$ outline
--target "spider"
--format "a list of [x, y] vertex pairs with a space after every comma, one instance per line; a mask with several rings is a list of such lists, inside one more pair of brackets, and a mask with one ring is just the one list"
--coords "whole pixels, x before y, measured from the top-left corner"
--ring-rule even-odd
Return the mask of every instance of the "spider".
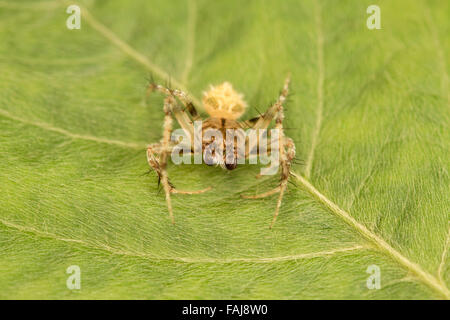
[[[278, 131], [279, 164], [281, 177], [279, 185], [273, 189], [257, 195], [242, 195], [243, 198], [256, 199], [267, 197], [279, 193], [274, 215], [269, 228], [273, 226], [278, 216], [284, 193], [287, 187], [291, 164], [295, 156], [295, 146], [292, 139], [284, 135], [283, 126], [284, 115], [283, 104], [287, 98], [290, 80], [290, 75], [285, 80], [283, 88], [276, 102], [272, 105], [262, 114], [257, 117], [244, 121], [237, 121], [244, 112], [248, 106], [243, 99], [243, 95], [236, 92], [230, 83], [225, 82], [217, 86], [210, 86], [209, 90], [203, 93], [202, 102], [205, 110], [210, 116], [202, 121], [202, 132], [211, 128], [224, 133], [228, 129], [250, 128], [255, 129], [267, 129], [273, 120], [275, 120], [275, 127]], [[174, 143], [171, 138], [173, 118], [175, 118], [183, 130], [193, 136], [194, 132], [194, 122], [201, 119], [193, 103], [183, 91], [169, 88], [152, 82], [148, 86], [148, 93], [157, 91], [165, 95], [164, 104], [164, 113], [163, 136], [160, 142], [149, 145], [147, 149], [147, 159], [150, 166], [158, 175], [158, 183], [162, 184], [170, 218], [173, 224], [174, 220], [171, 198], [171, 194], [199, 194], [211, 190], [211, 186], [205, 189], [193, 191], [177, 190], [169, 180], [166, 168], [169, 156], [174, 148]], [[208, 164], [219, 165], [226, 170], [234, 170], [237, 165], [237, 150], [232, 153], [232, 159], [225, 159], [230, 154], [219, 157], [213, 154], [209, 156], [214, 160]], [[221, 141], [201, 138], [202, 155], [212, 144], [225, 144], [225, 139]], [[246, 144], [245, 159], [249, 159], [249, 148]], [[194, 155], [194, 149], [190, 148], [189, 153]], [[245, 143], [248, 144], [248, 138]]]

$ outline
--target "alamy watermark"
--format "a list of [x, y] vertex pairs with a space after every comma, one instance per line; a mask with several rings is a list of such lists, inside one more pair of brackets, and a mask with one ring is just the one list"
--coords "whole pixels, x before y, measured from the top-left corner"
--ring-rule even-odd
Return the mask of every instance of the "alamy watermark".
[[375, 265], [369, 265], [366, 270], [366, 273], [370, 274], [366, 281], [366, 285], [369, 290], [377, 289], [381, 289], [381, 271], [379, 266]]
[[268, 167], [262, 168], [260, 174], [263, 175], [272, 175], [276, 173], [279, 167], [280, 159], [280, 130], [276, 128], [272, 129], [248, 129], [245, 131], [242, 129], [225, 129], [225, 137], [221, 130], [211, 128], [203, 129], [203, 121], [194, 121], [194, 136], [192, 137], [190, 133], [183, 129], [177, 129], [172, 132], [171, 141], [176, 143], [171, 152], [171, 159], [174, 164], [192, 164], [192, 155], [194, 164], [218, 165], [223, 167], [232, 166], [239, 164], [245, 164], [248, 159], [248, 164], [257, 164], [268, 165]]
[[82, 28], [81, 27], [81, 10], [79, 6], [77, 5], [71, 5], [67, 7], [66, 12], [66, 13], [70, 14], [66, 21], [66, 25], [69, 30], [78, 29]]
[[75, 265], [71, 265], [66, 269], [66, 273], [71, 275], [67, 278], [66, 283], [66, 285], [69, 290], [80, 290], [81, 288], [81, 270], [79, 266]]
[[377, 29], [381, 29], [381, 10], [379, 6], [377, 5], [371, 5], [367, 8], [366, 13], [371, 15], [367, 18], [366, 24], [368, 29], [371, 30]]

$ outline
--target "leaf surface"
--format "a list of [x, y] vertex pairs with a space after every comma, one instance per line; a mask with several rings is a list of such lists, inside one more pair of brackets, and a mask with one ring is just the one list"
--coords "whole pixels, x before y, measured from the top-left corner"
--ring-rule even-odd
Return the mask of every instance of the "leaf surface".
[[[450, 104], [449, 85], [449, 4], [437, 1], [380, 1], [382, 30], [367, 30], [366, 25], [368, 1], [186, 1], [141, 1], [85, 1], [81, 3], [82, 29], [68, 30], [65, 23], [67, 3], [59, 1], [0, 1], [0, 61], [0, 187], [0, 298], [87, 299], [129, 298], [222, 299], [450, 299], [448, 261], [450, 200], [449, 195]], [[277, 96], [287, 72], [292, 72], [292, 94], [286, 106], [286, 134], [294, 139], [301, 165], [297, 164], [273, 231], [268, 229], [275, 208], [276, 197], [247, 201], [239, 196], [267, 191], [277, 185], [278, 176], [254, 179], [260, 168], [246, 165], [229, 172], [203, 165], [169, 165], [169, 176], [179, 189], [200, 189], [212, 185], [213, 191], [200, 195], [173, 195], [175, 226], [170, 224], [163, 192], [158, 193], [156, 174], [148, 173], [145, 146], [162, 138], [162, 96], [145, 94], [146, 78], [150, 72], [163, 84], [170, 79], [173, 86], [187, 91], [196, 102], [207, 85], [229, 80], [242, 93], [251, 107], [244, 117], [252, 117], [265, 110]], [[78, 264], [82, 273], [82, 290], [68, 290], [66, 268]], [[381, 269], [381, 290], [369, 290], [366, 285], [370, 264]]]

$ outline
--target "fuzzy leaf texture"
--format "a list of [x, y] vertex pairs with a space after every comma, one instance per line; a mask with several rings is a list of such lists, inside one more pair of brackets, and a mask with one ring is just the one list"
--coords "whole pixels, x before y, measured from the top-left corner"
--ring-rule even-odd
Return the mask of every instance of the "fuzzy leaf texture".
[[[148, 299], [448, 299], [450, 275], [447, 250], [449, 245], [450, 180], [449, 7], [448, 1], [376, 1], [381, 9], [381, 30], [368, 30], [366, 9], [374, 1], [146, 1], [81, 1], [81, 30], [67, 30], [67, 6], [77, 2], [0, 0], [0, 298], [85, 299], [133, 298]], [[242, 165], [232, 172], [204, 165], [168, 165], [170, 179], [179, 189], [201, 189], [212, 185], [213, 190], [202, 195], [172, 195], [176, 225], [170, 223], [163, 192], [158, 192], [156, 173], [149, 171], [144, 148], [162, 138], [163, 96], [156, 94], [146, 97], [146, 78], [150, 73], [162, 84], [171, 80], [172, 87], [186, 90], [197, 102], [208, 85], [229, 81], [243, 94], [250, 107], [243, 118], [255, 117], [275, 100], [289, 71], [292, 75], [291, 95], [286, 105], [285, 133], [294, 139], [301, 164], [296, 164], [274, 229], [268, 230], [278, 196], [257, 200], [242, 199], [240, 195], [264, 192], [278, 184], [279, 175], [255, 179], [259, 166]], [[68, 290], [66, 269], [74, 264], [81, 268], [81, 290]], [[381, 288], [369, 290], [366, 284], [370, 265], [380, 267]]]

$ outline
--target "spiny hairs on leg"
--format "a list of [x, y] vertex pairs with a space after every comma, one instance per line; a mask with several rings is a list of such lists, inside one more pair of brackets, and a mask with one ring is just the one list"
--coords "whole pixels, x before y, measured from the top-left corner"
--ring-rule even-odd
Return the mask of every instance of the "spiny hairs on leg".
[[280, 161], [281, 173], [280, 184], [275, 188], [262, 194], [251, 196], [241, 196], [250, 199], [257, 199], [267, 197], [277, 193], [279, 193], [274, 216], [269, 228], [272, 228], [278, 216], [285, 190], [287, 189], [287, 185], [290, 173], [291, 162], [295, 157], [295, 146], [292, 139], [285, 136], [284, 134], [283, 125], [284, 117], [283, 104], [286, 100], [289, 90], [290, 74], [286, 79], [282, 90], [278, 99], [266, 112], [256, 119], [252, 120], [251, 127], [259, 129], [267, 129], [273, 119], [276, 121], [275, 128], [279, 129], [279, 138], [281, 142], [280, 151]]
[[[189, 191], [176, 189], [174, 185], [170, 181], [165, 167], [160, 164], [161, 160], [162, 148], [163, 150], [162, 143], [156, 143], [149, 146], [147, 150], [147, 159], [150, 166], [158, 175], [158, 185], [161, 183], [164, 189], [169, 213], [172, 223], [174, 223], [173, 208], [172, 210], [171, 198], [169, 193], [178, 194], [188, 194], [190, 195], [203, 193], [212, 189], [211, 187], [199, 190]], [[171, 151], [171, 146], [168, 150], [169, 154]], [[166, 190], [169, 189], [169, 191]]]
[[164, 101], [164, 113], [165, 113], [163, 129], [162, 150], [160, 154], [160, 166], [161, 182], [164, 189], [167, 204], [170, 217], [173, 224], [175, 223], [173, 213], [170, 195], [171, 186], [170, 186], [166, 169], [167, 165], [168, 152], [168, 148], [170, 143], [170, 137], [172, 129], [172, 124], [173, 120], [171, 114], [172, 107], [175, 102], [175, 100], [171, 95], [167, 95]]
[[[173, 115], [184, 129], [193, 132], [193, 126], [192, 121], [178, 105], [176, 99], [182, 103], [195, 120], [198, 116], [194, 106], [185, 93], [179, 90], [175, 90], [156, 84], [152, 81], [148, 86], [148, 93], [154, 91], [158, 91], [166, 95], [164, 102], [164, 108], [165, 116], [164, 121], [163, 138], [160, 144], [151, 145], [147, 151], [147, 155], [150, 166], [157, 172], [164, 189], [169, 213], [172, 223], [174, 223], [173, 212], [170, 193], [191, 194], [196, 194], [205, 192], [211, 189], [211, 187], [202, 190], [194, 191], [182, 191], [175, 189], [169, 181], [166, 169], [168, 159], [168, 155], [171, 151], [170, 144], [170, 136], [172, 128]], [[280, 183], [278, 187], [261, 195], [246, 197], [255, 199], [269, 196], [279, 192], [279, 195], [274, 216], [270, 227], [271, 229], [277, 218], [290, 174], [290, 165], [295, 156], [295, 146], [292, 139], [284, 136], [283, 123], [284, 117], [283, 104], [286, 100], [289, 88], [290, 74], [286, 79], [285, 83], [278, 99], [266, 112], [248, 123], [250, 127], [257, 129], [266, 129], [275, 117], [276, 123], [275, 127], [281, 132], [279, 138], [281, 142], [280, 151], [281, 177]], [[159, 158], [154, 154], [159, 153]]]
[[[281, 179], [279, 189], [280, 187], [280, 192], [279, 197], [277, 201], [276, 209], [270, 228], [272, 228], [278, 216], [282, 201], [284, 193], [287, 188], [287, 185], [290, 174], [290, 169], [292, 160], [295, 156], [295, 146], [291, 138], [285, 138], [285, 142], [282, 147], [283, 151], [283, 158], [281, 162]], [[283, 149], [286, 148], [286, 150]]]
[[[170, 193], [187, 194], [197, 194], [205, 192], [211, 189], [211, 187], [202, 190], [192, 191], [186, 191], [178, 190], [173, 186], [169, 180], [166, 168], [167, 168], [168, 157], [172, 149], [170, 138], [172, 130], [173, 117], [174, 115], [182, 127], [190, 132], [193, 132], [193, 127], [191, 119], [185, 114], [177, 104], [176, 97], [183, 103], [190, 104], [195, 112], [195, 109], [185, 94], [181, 91], [168, 89], [159, 85], [153, 84], [149, 84], [149, 90], [157, 90], [165, 94], [166, 96], [164, 100], [164, 112], [165, 114], [163, 128], [163, 137], [160, 143], [151, 145], [147, 148], [147, 157], [149, 165], [157, 172], [159, 180], [163, 187], [168, 208], [170, 218], [173, 224], [175, 224]], [[189, 110], [192, 115], [192, 110]]]
[[179, 99], [184, 106], [186, 111], [187, 109], [193, 119], [194, 120], [200, 119], [197, 111], [193, 103], [186, 93], [181, 90], [175, 89], [173, 89], [169, 86], [163, 86], [156, 83], [152, 81], [148, 83], [147, 90], [147, 94], [148, 96], [151, 92], [156, 91], [163, 93], [165, 95], [170, 95]]
[[251, 196], [247, 195], [242, 195], [243, 198], [250, 199], [258, 199], [267, 197], [277, 193], [279, 193], [274, 216], [269, 228], [272, 228], [278, 216], [284, 194], [287, 188], [287, 185], [290, 174], [290, 169], [292, 160], [295, 156], [295, 146], [292, 140], [288, 137], [284, 137], [282, 147], [280, 148], [281, 170], [280, 184], [273, 189], [263, 193], [256, 195]]

